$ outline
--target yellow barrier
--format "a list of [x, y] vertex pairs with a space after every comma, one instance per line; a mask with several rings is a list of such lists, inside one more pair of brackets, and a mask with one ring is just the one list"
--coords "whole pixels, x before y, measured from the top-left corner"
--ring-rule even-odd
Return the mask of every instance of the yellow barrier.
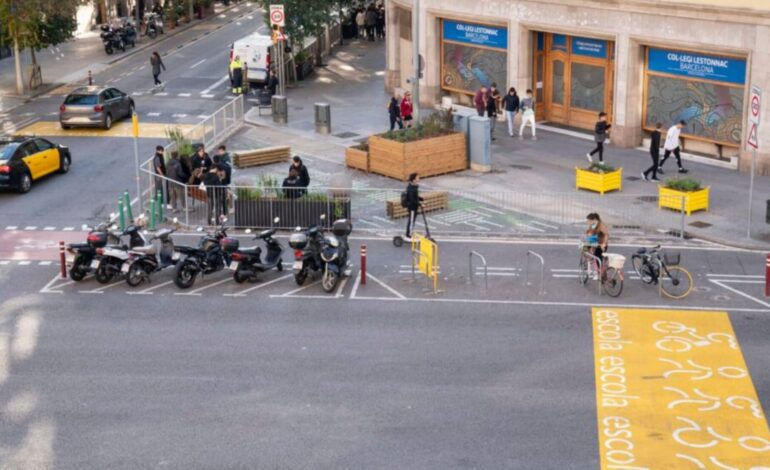
[[438, 292], [438, 248], [435, 242], [421, 235], [414, 235], [411, 242], [412, 264], [412, 269], [414, 273], [415, 268], [432, 280], [434, 293]]

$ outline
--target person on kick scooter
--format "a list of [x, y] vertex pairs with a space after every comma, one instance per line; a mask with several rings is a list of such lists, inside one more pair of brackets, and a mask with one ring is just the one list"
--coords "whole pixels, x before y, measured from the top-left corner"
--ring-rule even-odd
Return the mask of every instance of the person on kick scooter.
[[417, 172], [410, 174], [408, 184], [405, 193], [405, 198], [404, 205], [408, 212], [408, 217], [406, 229], [406, 240], [411, 240], [411, 229], [413, 229], [415, 224], [418, 211], [423, 198], [419, 196], [419, 186], [420, 178]]

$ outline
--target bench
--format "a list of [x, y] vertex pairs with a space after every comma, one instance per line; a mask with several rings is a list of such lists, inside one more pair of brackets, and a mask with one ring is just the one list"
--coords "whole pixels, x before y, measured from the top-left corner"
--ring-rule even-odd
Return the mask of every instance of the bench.
[[291, 150], [289, 146], [274, 146], [251, 150], [236, 152], [234, 155], [234, 166], [239, 169], [270, 164], [274, 163], [289, 162]]
[[[448, 192], [442, 191], [437, 191], [433, 192], [425, 192], [420, 194], [423, 199], [422, 205], [425, 213], [448, 209], [449, 201]], [[402, 207], [400, 198], [386, 200], [386, 210], [388, 217], [393, 219], [407, 217], [408, 213], [407, 209]]]

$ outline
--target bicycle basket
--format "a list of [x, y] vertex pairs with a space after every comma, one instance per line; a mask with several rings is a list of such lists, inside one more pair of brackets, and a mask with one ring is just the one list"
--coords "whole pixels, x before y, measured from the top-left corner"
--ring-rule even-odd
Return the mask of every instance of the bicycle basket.
[[604, 254], [606, 265], [615, 269], [622, 270], [626, 261], [626, 257], [622, 255], [613, 253]]
[[664, 253], [663, 256], [664, 263], [668, 266], [675, 266], [680, 264], [680, 253]]

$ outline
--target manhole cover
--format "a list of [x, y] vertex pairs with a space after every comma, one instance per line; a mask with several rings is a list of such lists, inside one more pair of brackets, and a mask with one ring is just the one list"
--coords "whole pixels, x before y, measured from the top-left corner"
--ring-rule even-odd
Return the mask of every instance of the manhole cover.
[[729, 301], [730, 299], [730, 297], [726, 295], [717, 295], [713, 297], [713, 300], [718, 301]]
[[630, 181], [638, 181], [642, 178], [634, 176], [633, 176], [626, 176], [628, 177], [624, 178], [625, 180]]
[[689, 225], [698, 228], [705, 228], [710, 227], [713, 225], [711, 224], [706, 222], [700, 221], [695, 221], [688, 224]]
[[637, 197], [637, 199], [643, 202], [655, 203], [658, 201], [658, 197], [656, 196], [641, 196]]
[[510, 164], [512, 165], [508, 165], [512, 168], [520, 170], [531, 170], [532, 168], [531, 166], [518, 164]]
[[334, 138], [335, 137], [346, 139], [360, 136], [359, 134], [354, 132], [346, 131], [347, 132], [337, 133], [339, 134], [334, 134]]

